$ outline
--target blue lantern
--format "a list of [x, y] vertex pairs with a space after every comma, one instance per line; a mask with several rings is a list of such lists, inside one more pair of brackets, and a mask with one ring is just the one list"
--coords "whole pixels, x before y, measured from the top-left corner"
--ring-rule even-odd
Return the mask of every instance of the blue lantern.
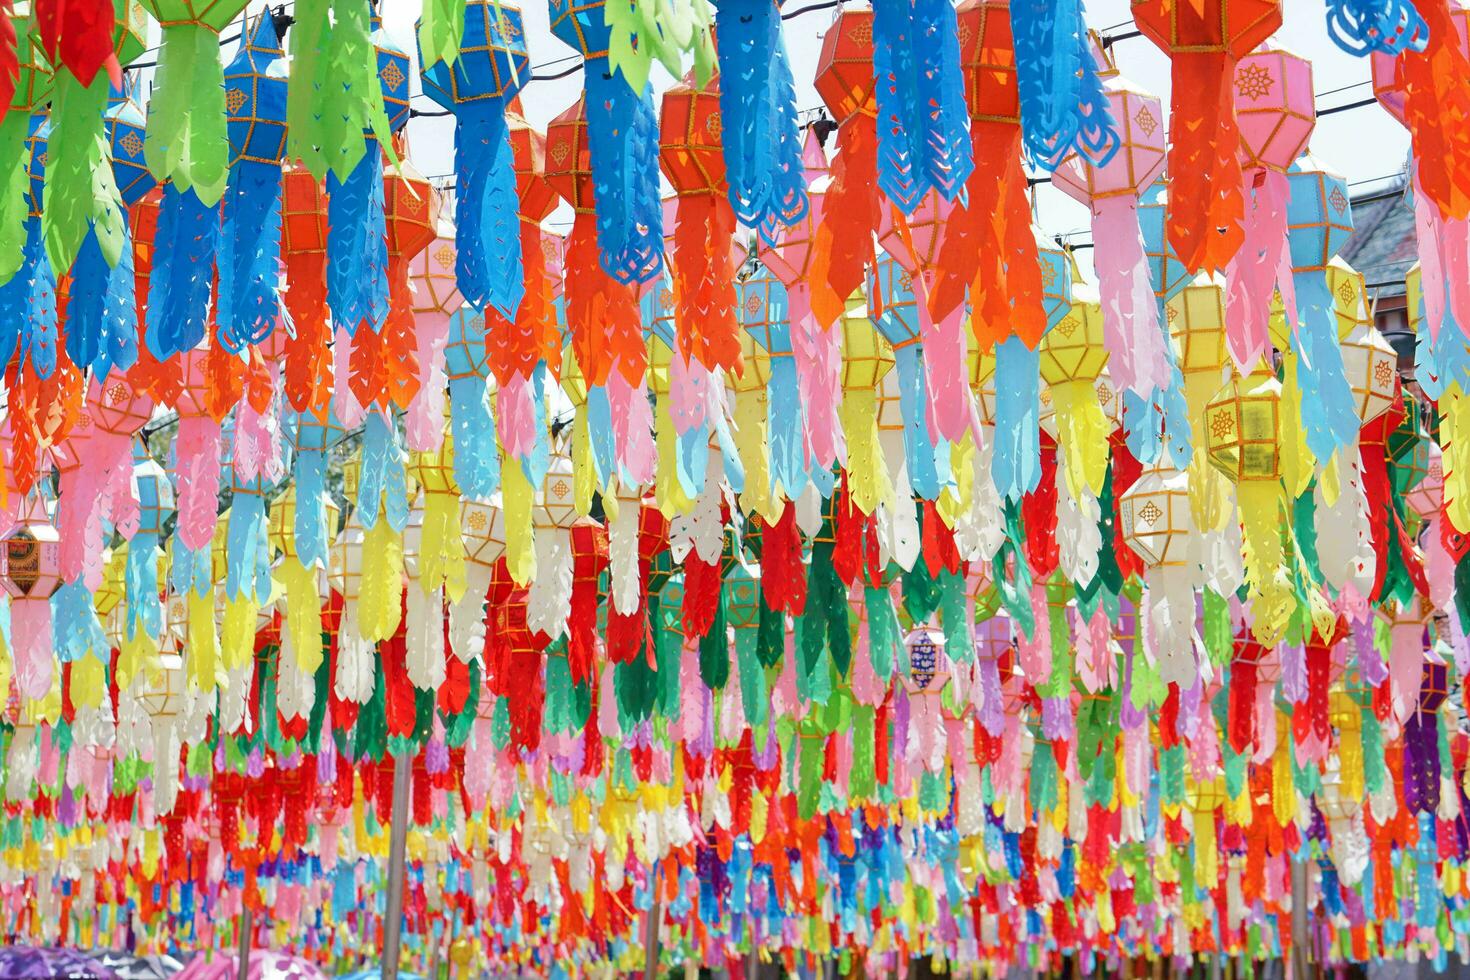
[[477, 311], [488, 304], [513, 321], [523, 293], [516, 176], [505, 110], [530, 75], [521, 12], [512, 4], [495, 0], [470, 0], [466, 4], [458, 58], [452, 64], [419, 56], [424, 93], [455, 115], [456, 234], [458, 287], [465, 301]]
[[605, 271], [618, 282], [649, 282], [658, 276], [663, 266], [663, 222], [659, 182], [659, 126], [653, 103], [651, 86], [645, 82], [637, 92], [607, 62], [611, 33], [604, 16], [605, 0], [579, 4], [572, 0], [552, 0], [550, 17], [553, 35], [583, 54], [588, 151], [594, 188], [600, 261]]

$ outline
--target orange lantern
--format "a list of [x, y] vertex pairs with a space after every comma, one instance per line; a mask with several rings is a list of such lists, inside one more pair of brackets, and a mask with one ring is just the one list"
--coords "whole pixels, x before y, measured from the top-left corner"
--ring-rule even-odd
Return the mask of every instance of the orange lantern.
[[283, 175], [282, 206], [282, 250], [287, 279], [284, 301], [295, 328], [296, 341], [286, 348], [285, 390], [292, 407], [300, 413], [324, 403], [332, 388], [333, 365], [329, 350], [330, 332], [327, 309], [326, 266], [327, 211], [322, 183], [303, 166], [287, 165]]
[[718, 79], [713, 79], [701, 89], [687, 81], [668, 90], [663, 97], [660, 124], [660, 161], [677, 197], [673, 252], [673, 268], [677, 349], [687, 363], [692, 357], [709, 370], [721, 368], [739, 373], [741, 369], [739, 330], [734, 314], [734, 269], [729, 244], [735, 234], [735, 215], [729, 203], [724, 161]]
[[1170, 140], [1167, 169], [1171, 179], [1168, 209], [1168, 239], [1188, 270], [1221, 271], [1242, 245], [1244, 210], [1238, 128], [1232, 83], [1236, 61], [1268, 38], [1282, 23], [1280, 0], [1132, 0], [1132, 11], [1139, 30], [1172, 58]]
[[614, 365], [631, 386], [641, 384], [646, 369], [647, 359], [635, 287], [614, 281], [602, 268], [598, 251], [585, 96], [555, 118], [547, 128], [546, 179], [561, 197], [572, 206], [576, 215], [566, 253], [566, 316], [574, 353], [586, 382], [590, 386], [604, 385]]

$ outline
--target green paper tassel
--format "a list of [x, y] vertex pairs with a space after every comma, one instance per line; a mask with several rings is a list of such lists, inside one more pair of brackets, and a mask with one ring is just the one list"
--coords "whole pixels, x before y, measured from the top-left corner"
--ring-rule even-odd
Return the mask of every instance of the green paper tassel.
[[760, 729], [764, 727], [769, 707], [765, 671], [757, 655], [757, 631], [747, 628], [736, 628], [735, 633], [735, 645], [739, 674], [740, 690], [745, 720], [752, 729]]
[[453, 65], [458, 58], [464, 25], [466, 5], [465, 0], [424, 0], [417, 32], [419, 52], [426, 68], [442, 61]]
[[716, 603], [715, 615], [710, 628], [699, 642], [699, 667], [701, 679], [710, 690], [715, 691], [723, 689], [730, 677], [730, 660], [728, 648], [725, 607], [722, 587], [720, 599]]
[[[105, 133], [103, 115], [108, 102], [109, 80], [101, 73], [89, 87], [83, 87], [70, 72], [60, 72], [55, 79], [52, 103], [48, 161], [44, 177], [44, 207], [41, 218], [43, 235], [48, 257], [58, 276], [69, 270], [90, 228], [95, 227], [99, 247], [109, 267], [118, 263], [124, 243], [126, 217], [114, 178]], [[216, 46], [210, 45], [218, 62]]]

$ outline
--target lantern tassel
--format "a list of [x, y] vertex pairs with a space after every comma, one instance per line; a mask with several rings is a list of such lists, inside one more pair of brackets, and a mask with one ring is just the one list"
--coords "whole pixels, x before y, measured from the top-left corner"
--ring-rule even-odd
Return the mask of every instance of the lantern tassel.
[[921, 498], [927, 500], [937, 499], [941, 486], [940, 476], [935, 466], [936, 446], [926, 422], [926, 407], [928, 403], [924, 365], [925, 356], [920, 344], [908, 344], [894, 350], [900, 401], [900, 410], [903, 421], [903, 444], [905, 464], [911, 489]]
[[508, 319], [514, 319], [524, 291], [520, 251], [514, 244], [519, 241], [518, 205], [513, 152], [500, 100], [492, 100], [483, 107], [456, 107], [456, 271], [458, 287], [466, 302], [479, 311], [489, 304]]
[[1271, 646], [1281, 637], [1295, 609], [1295, 595], [1287, 571], [1279, 524], [1284, 495], [1279, 481], [1243, 480], [1235, 486], [1243, 535], [1243, 555], [1250, 588], [1253, 634], [1258, 642]]
[[22, 266], [15, 276], [0, 289], [0, 320], [6, 324], [0, 350], [8, 360], [12, 351], [18, 352], [20, 370], [27, 365], [38, 379], [49, 379], [56, 368], [57, 317], [55, 279], [45, 252], [39, 217], [31, 217], [26, 224], [26, 241]]
[[84, 241], [73, 265], [67, 288], [65, 337], [66, 355], [79, 370], [91, 369], [94, 377], [104, 377], [115, 367], [124, 371], [136, 362], [138, 354], [137, 316], [131, 234], [125, 222], [123, 228], [124, 247], [117, 263], [109, 268], [98, 244], [94, 229]]
[[344, 180], [328, 174], [328, 223], [326, 260], [327, 280], [327, 300], [334, 325], [352, 337], [362, 324], [375, 333], [381, 332], [389, 309], [387, 248], [382, 155], [375, 140], [369, 139], [367, 151]]
[[204, 339], [219, 235], [219, 216], [217, 208], [205, 204], [193, 189], [181, 191], [176, 184], [165, 184], [152, 251], [153, 261], [148, 287], [146, 341], [149, 351], [156, 360], [164, 361], [195, 348]]
[[1122, 145], [1090, 50], [1082, 0], [1018, 0], [1009, 6], [1025, 145], [1030, 158], [1042, 171], [1053, 171], [1073, 149], [1097, 167], [1105, 167]]
[[1104, 343], [1109, 355], [1108, 364], [1110, 376], [1118, 387], [1145, 395], [1168, 386], [1171, 377], [1165, 349], [1166, 342], [1158, 321], [1158, 306], [1148, 274], [1148, 259], [1138, 221], [1135, 198], [1124, 195], [1096, 201], [1092, 225], [1096, 246], [1097, 272], [1103, 310]]
[[26, 168], [32, 152], [26, 138], [34, 125], [41, 125], [40, 117], [29, 117], [18, 112], [8, 114], [0, 124], [0, 285], [8, 283], [22, 265], [26, 238], [26, 225], [30, 202], [30, 179]]
[[157, 76], [148, 109], [145, 155], [149, 170], [160, 179], [168, 178], [183, 191], [192, 190], [203, 204], [212, 207], [220, 200], [227, 182], [229, 156], [223, 66], [219, 56], [219, 35], [206, 24], [195, 22], [165, 23]]
[[31, 700], [44, 699], [51, 690], [54, 670], [54, 654], [51, 606], [49, 598], [37, 597], [17, 598], [10, 600], [10, 645], [14, 666], [14, 678], [18, 691]]
[[70, 269], [89, 231], [96, 238], [108, 267], [116, 265], [125, 243], [124, 230], [127, 222], [110, 163], [103, 119], [110, 91], [106, 79], [95, 80], [85, 88], [65, 71], [55, 78], [51, 102], [48, 164], [44, 176], [45, 207], [40, 220], [52, 269]]
[[1167, 238], [1187, 271], [1223, 271], [1242, 244], [1244, 209], [1240, 161], [1238, 155], [1239, 129], [1234, 110], [1232, 59], [1223, 54], [1178, 50], [1171, 52], [1171, 142], [1166, 166], [1171, 177], [1167, 214]]
[[489, 500], [501, 482], [499, 451], [488, 435], [496, 431], [496, 423], [488, 400], [485, 379], [473, 374], [468, 377], [452, 378], [449, 382], [451, 425], [455, 447], [453, 475], [465, 496], [482, 500]]
[[629, 82], [599, 59], [592, 59], [584, 73], [587, 111], [587, 139], [595, 196], [598, 248], [603, 269], [618, 283], [648, 282], [658, 277], [663, 269], [663, 224], [658, 165], [659, 126], [652, 99], [651, 87], [644, 83], [639, 92], [629, 89]]
[[780, 26], [779, 7], [761, 0], [735, 0], [717, 6], [714, 24], [719, 38], [720, 100], [723, 151], [730, 204], [741, 223], [759, 229], [765, 241], [774, 245], [779, 226], [793, 227], [806, 216], [809, 204], [803, 173], [801, 136], [797, 126], [794, 83]]
[[1337, 450], [1353, 445], [1358, 433], [1358, 419], [1350, 386], [1345, 374], [1337, 337], [1334, 299], [1323, 272], [1316, 270], [1293, 275], [1301, 312], [1295, 339], [1299, 360], [1302, 420], [1305, 427], [1307, 444], [1314, 456], [1325, 464]]
[[875, 120], [864, 112], [857, 112], [839, 126], [837, 151], [831, 165], [832, 181], [824, 195], [821, 222], [817, 229], [811, 272], [811, 281], [830, 285], [830, 291], [819, 288], [812, 291], [811, 304], [824, 322], [833, 322], [843, 313], [846, 300], [863, 286], [867, 268], [874, 256], [873, 235], [879, 227], [881, 208], [877, 185], [877, 151], [878, 139]]
[[1260, 185], [1254, 188], [1246, 205], [1243, 244], [1227, 266], [1227, 303], [1226, 330], [1231, 356], [1242, 371], [1248, 371], [1269, 345], [1269, 318], [1276, 275], [1288, 237], [1287, 201], [1290, 193], [1287, 175], [1271, 171], [1260, 171]]
[[225, 199], [218, 262], [222, 280], [217, 299], [217, 318], [220, 341], [234, 353], [248, 344], [260, 344], [269, 336], [281, 312], [280, 281], [282, 172], [279, 166], [242, 158], [231, 168]]
[[1008, 500], [1016, 500], [1038, 486], [1041, 468], [1039, 427], [1040, 403], [1040, 366], [1039, 349], [1031, 349], [1019, 337], [1011, 337], [995, 347], [996, 375], [995, 435], [992, 472], [996, 489]]
[[692, 358], [711, 371], [720, 368], [739, 374], [743, 369], [739, 328], [734, 311], [735, 301], [734, 276], [727, 244], [735, 235], [735, 215], [727, 200], [711, 194], [694, 194], [679, 198], [673, 248], [676, 340], [679, 353], [686, 363]]
[[[841, 331], [834, 327], [824, 327], [811, 307], [811, 293], [798, 285], [789, 292], [789, 320], [794, 361], [805, 411], [807, 453], [813, 468], [828, 469], [844, 450], [837, 422], [837, 409], [841, 396]], [[815, 475], [809, 470], [809, 479]]]

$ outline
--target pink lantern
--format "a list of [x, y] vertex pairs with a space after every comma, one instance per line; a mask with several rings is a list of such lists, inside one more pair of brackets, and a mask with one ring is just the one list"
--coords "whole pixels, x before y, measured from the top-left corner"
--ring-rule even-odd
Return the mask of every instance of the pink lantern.
[[1286, 173], [1306, 148], [1315, 125], [1315, 106], [1311, 63], [1303, 57], [1266, 43], [1241, 59], [1235, 68], [1234, 87], [1245, 195], [1244, 244], [1228, 265], [1226, 335], [1232, 358], [1245, 371], [1263, 354], [1269, 343], [1269, 320], [1272, 295], [1279, 277], [1290, 282], [1290, 272], [1282, 266], [1286, 250], [1288, 185]]
[[843, 440], [836, 413], [841, 397], [841, 332], [818, 324], [812, 306], [810, 279], [816, 248], [818, 230], [822, 225], [823, 199], [829, 187], [826, 159], [815, 133], [809, 130], [803, 152], [810, 204], [806, 217], [792, 226], [781, 229], [779, 242], [763, 242], [760, 257], [765, 266], [787, 287], [791, 341], [802, 399], [806, 409], [807, 444], [816, 464], [828, 468], [836, 459]]
[[464, 304], [456, 284], [455, 269], [457, 252], [452, 228], [441, 224], [438, 237], [425, 249], [410, 260], [410, 275], [413, 291], [413, 311], [416, 328], [419, 388], [406, 413], [407, 446], [413, 451], [434, 452], [442, 446], [447, 382], [444, 353], [451, 318]]
[[1119, 127], [1120, 147], [1106, 166], [1098, 167], [1075, 152], [1067, 157], [1054, 174], [1053, 181], [1064, 193], [1091, 208], [1095, 258], [1104, 323], [1104, 344], [1108, 352], [1110, 373], [1117, 385], [1148, 397], [1153, 390], [1168, 387], [1170, 376], [1165, 337], [1158, 320], [1158, 306], [1149, 277], [1149, 263], [1138, 215], [1139, 196], [1161, 176], [1165, 160], [1165, 137], [1161, 101], [1121, 77], [1100, 48], [1095, 46], [1096, 57], [1107, 67], [1102, 73], [1112, 115]]
[[930, 292], [935, 282], [944, 230], [954, 207], [936, 192], [928, 193], [908, 218], [893, 208], [884, 208], [880, 215], [879, 244], [904, 268], [912, 285], [923, 353], [927, 416], [932, 437], [959, 443], [972, 418], [968, 384], [968, 348], [962, 303], [937, 322], [931, 315]]
[[151, 398], [135, 390], [124, 375], [110, 374], [104, 379], [92, 379], [79, 419], [56, 454], [60, 480], [57, 523], [61, 533], [61, 580], [72, 583], [82, 577], [88, 590], [94, 591], [102, 585], [102, 517], [106, 514], [124, 536], [130, 538], [138, 520], [138, 505], [131, 492], [132, 440], [153, 412]]
[[11, 645], [17, 686], [22, 694], [34, 701], [45, 697], [52, 687], [54, 654], [50, 598], [61, 582], [61, 568], [59, 535], [47, 512], [47, 505], [39, 494], [31, 494], [21, 504], [16, 522], [0, 540], [0, 584], [11, 599]]

